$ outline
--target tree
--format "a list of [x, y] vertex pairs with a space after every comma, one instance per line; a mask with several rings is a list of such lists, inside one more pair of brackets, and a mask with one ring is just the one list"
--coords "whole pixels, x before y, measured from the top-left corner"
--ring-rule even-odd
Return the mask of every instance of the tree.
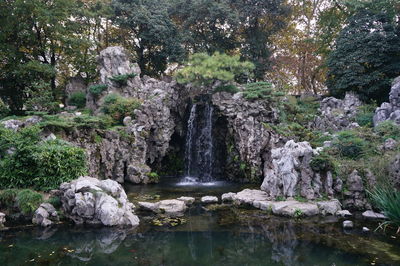
[[400, 73], [400, 38], [393, 19], [385, 13], [381, 13], [377, 14], [371, 11], [365, 10], [360, 10], [348, 20], [348, 24], [341, 32], [336, 42], [336, 46], [332, 53], [329, 55], [327, 63], [328, 68], [327, 83], [328, 88], [331, 94], [336, 97], [343, 97], [347, 91], [354, 91], [365, 101], [377, 100], [379, 102], [387, 100], [391, 82], [393, 78], [397, 77]]
[[115, 14], [115, 22], [121, 27], [129, 30], [130, 35], [130, 45], [135, 52], [136, 56], [136, 60], [143, 74], [154, 76], [160, 75], [166, 70], [168, 63], [179, 61], [183, 53], [180, 43], [180, 36], [178, 30], [169, 16], [168, 11], [169, 2], [161, 0], [114, 0], [112, 4]]
[[178, 83], [191, 83], [195, 86], [200, 86], [209, 87], [213, 85], [217, 82], [219, 82], [223, 85], [234, 81], [235, 76], [243, 74], [248, 75], [254, 69], [254, 65], [250, 62], [247, 61], [243, 62], [240, 61], [240, 56], [230, 56], [216, 52], [211, 56], [205, 53], [197, 53], [190, 56], [186, 67], [177, 72], [176, 76]]

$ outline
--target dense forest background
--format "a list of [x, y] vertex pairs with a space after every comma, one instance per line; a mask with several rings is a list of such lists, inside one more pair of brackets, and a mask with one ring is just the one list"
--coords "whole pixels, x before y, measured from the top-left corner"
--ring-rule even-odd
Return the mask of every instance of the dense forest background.
[[96, 57], [102, 49], [114, 45], [121, 45], [130, 51], [141, 70], [141, 74], [156, 77], [172, 74], [192, 54], [202, 52], [210, 54], [217, 52], [238, 56], [244, 61], [250, 61], [255, 65], [251, 74], [237, 76], [235, 81], [242, 83], [267, 80], [274, 84], [276, 90], [297, 94], [302, 93], [329, 93], [340, 98], [349, 90], [356, 91], [364, 100], [381, 102], [386, 100], [392, 79], [400, 74], [400, 0], [175, 0], [0, 0], [0, 95], [4, 105], [15, 113], [24, 109], [32, 98], [39, 97], [42, 101], [58, 103], [65, 101], [64, 88], [70, 77], [81, 76], [87, 83], [96, 82]]

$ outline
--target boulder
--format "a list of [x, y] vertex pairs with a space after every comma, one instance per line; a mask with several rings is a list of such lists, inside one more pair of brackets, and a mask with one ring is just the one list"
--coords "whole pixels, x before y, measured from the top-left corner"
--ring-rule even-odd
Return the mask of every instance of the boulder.
[[327, 201], [323, 201], [317, 202], [317, 205], [322, 215], [334, 215], [338, 212], [341, 211], [341, 205], [339, 201], [335, 199], [333, 200]]
[[24, 125], [23, 121], [12, 119], [10, 120], [2, 121], [1, 123], [5, 128], [10, 129], [14, 131], [16, 131]]
[[140, 208], [144, 210], [148, 210], [154, 212], [158, 214], [164, 214], [170, 216], [183, 216], [184, 212], [186, 211], [187, 207], [184, 201], [183, 200], [173, 199], [166, 199], [168, 200], [164, 200], [157, 202], [153, 203], [147, 202], [138, 202]]
[[218, 201], [218, 197], [214, 196], [203, 196], [201, 199], [201, 203], [206, 204], [217, 203]]
[[362, 215], [364, 218], [369, 219], [387, 219], [387, 217], [383, 214], [374, 212], [374, 211], [369, 210], [364, 212], [363, 211]]
[[139, 219], [133, 212], [133, 204], [129, 202], [126, 194], [121, 185], [112, 180], [100, 180], [88, 176], [84, 177], [81, 177], [69, 183], [64, 183], [59, 187], [62, 192], [61, 199], [63, 211], [67, 218], [71, 219], [77, 224], [102, 224], [108, 226], [124, 225], [127, 226], [137, 226], [139, 223]]
[[222, 202], [232, 202], [236, 193], [229, 192], [227, 193], [222, 194], [221, 198]]
[[191, 197], [185, 197], [183, 196], [176, 199], [182, 201], [187, 205], [190, 205], [194, 203], [195, 202], [195, 198]]
[[347, 221], [343, 221], [343, 228], [346, 229], [352, 229], [354, 226], [353, 222], [349, 220], [345, 220]]
[[58, 214], [54, 206], [49, 203], [42, 203], [36, 211], [35, 211], [32, 219], [32, 223], [40, 226], [45, 227], [52, 225], [54, 222], [58, 222], [59, 220]]
[[391, 90], [389, 94], [389, 102], [382, 103], [382, 105], [376, 109], [375, 114], [373, 118], [374, 126], [378, 125], [382, 122], [388, 120], [390, 120], [398, 124], [400, 124], [400, 77], [398, 77], [393, 81], [392, 85]]
[[0, 228], [4, 227], [5, 221], [6, 223], [6, 218], [5, 217], [6, 215], [5, 214], [0, 212]]
[[260, 190], [250, 189], [245, 189], [231, 196], [235, 204], [240, 205], [244, 204], [253, 205], [253, 202], [258, 201], [256, 202], [264, 201], [268, 201], [271, 199], [266, 192]]
[[283, 216], [294, 217], [309, 216], [313, 216], [319, 214], [319, 210], [317, 205], [313, 203], [301, 203], [297, 201], [289, 200], [287, 201], [273, 202], [271, 205], [272, 213], [276, 215]]
[[336, 216], [344, 217], [348, 217], [353, 215], [349, 212], [351, 211], [345, 210], [341, 210], [336, 212]]
[[365, 227], [363, 227], [362, 230], [364, 232], [368, 232], [371, 230], [369, 228]]

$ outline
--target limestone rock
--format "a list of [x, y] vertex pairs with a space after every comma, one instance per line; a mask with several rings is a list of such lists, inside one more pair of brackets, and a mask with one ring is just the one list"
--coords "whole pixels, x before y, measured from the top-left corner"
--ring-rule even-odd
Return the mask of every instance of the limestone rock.
[[5, 221], [6, 223], [6, 218], [5, 217], [6, 215], [5, 214], [0, 212], [0, 228], [4, 227]]
[[[346, 184], [348, 191], [344, 192], [344, 199], [342, 202], [344, 208], [363, 210], [370, 208], [370, 206], [367, 200], [365, 191], [362, 177], [360, 175], [357, 170], [355, 170], [347, 177]], [[371, 186], [374, 181], [374, 177], [370, 176], [370, 180]]]
[[319, 214], [319, 209], [317, 205], [312, 203], [303, 203], [297, 202], [287, 201], [285, 205], [284, 206], [275, 204], [272, 204], [272, 212], [276, 215], [292, 217], [311, 216], [313, 216]]
[[129, 226], [136, 226], [139, 224], [139, 220], [137, 216], [133, 214], [133, 204], [128, 201], [127, 196], [121, 185], [112, 180], [100, 180], [90, 177], [81, 177], [69, 183], [64, 183], [59, 187], [63, 194], [62, 193], [61, 199], [63, 210], [66, 216], [78, 224], [102, 224], [108, 226], [124, 225]]
[[234, 198], [233, 197], [237, 194], [235, 193], [230, 192], [222, 194], [221, 198], [222, 202], [232, 202]]
[[371, 230], [369, 228], [365, 227], [363, 227], [362, 230], [364, 232], [368, 232]]
[[341, 205], [339, 201], [335, 199], [333, 200], [327, 201], [323, 201], [317, 202], [317, 205], [322, 215], [334, 215], [338, 212], [341, 211]]
[[347, 221], [343, 221], [343, 228], [346, 229], [352, 229], [354, 226], [353, 222], [349, 220], [345, 220]]
[[194, 203], [195, 202], [195, 198], [191, 197], [187, 197], [183, 196], [176, 199], [182, 201], [187, 205], [190, 205]]
[[396, 189], [400, 189], [400, 153], [399, 155], [398, 153], [389, 165], [389, 179], [390, 177], [391, 182]]
[[214, 196], [204, 196], [201, 198], [201, 202], [205, 204], [216, 203], [218, 202], [218, 197]]
[[346, 93], [345, 97], [343, 100], [332, 97], [328, 97], [323, 99], [320, 105], [320, 110], [321, 114], [318, 116], [314, 122], [314, 128], [325, 131], [337, 131], [356, 127], [359, 126], [351, 123], [353, 119], [357, 113], [358, 107], [362, 105], [362, 103], [354, 93]]
[[395, 150], [396, 146], [397, 148], [398, 142], [391, 138], [387, 138], [389, 139], [386, 139], [384, 143], [380, 148], [384, 151], [388, 151]]
[[32, 220], [32, 223], [37, 225], [41, 225], [42, 227], [46, 227], [51, 225], [55, 222], [58, 222], [59, 220], [58, 214], [56, 210], [51, 204], [47, 203], [42, 203], [39, 207], [34, 213]]
[[400, 77], [397, 77], [393, 82], [390, 93], [389, 94], [389, 103], [386, 102], [376, 109], [375, 114], [373, 118], [374, 126], [376, 126], [380, 123], [387, 120], [391, 120], [398, 124], [400, 124]]
[[267, 195], [274, 198], [279, 196], [290, 197], [294, 197], [299, 190], [301, 196], [310, 199], [318, 198], [324, 193], [329, 196], [333, 196], [333, 178], [331, 172], [323, 173], [316, 173], [311, 169], [310, 162], [313, 156], [318, 152], [312, 149], [312, 148], [308, 142], [301, 142], [297, 143], [290, 139], [282, 148], [276, 148], [271, 150], [271, 161], [265, 163], [264, 170], [264, 178], [261, 189], [267, 193]]
[[345, 210], [341, 210], [336, 212], [336, 216], [345, 217], [351, 216], [353, 215], [349, 212], [351, 211]]
[[138, 202], [140, 208], [146, 210], [152, 211], [159, 214], [164, 214], [170, 216], [183, 216], [184, 212], [186, 211], [187, 207], [184, 201], [175, 199], [169, 199], [153, 203], [147, 202]]
[[370, 210], [363, 212], [362, 215], [364, 218], [369, 219], [387, 219], [387, 217], [383, 214], [374, 212]]
[[1, 123], [5, 128], [10, 129], [14, 131], [16, 131], [24, 125], [23, 121], [12, 119], [10, 120], [2, 121]]
[[241, 191], [232, 196], [233, 201], [237, 204], [240, 205], [244, 204], [253, 205], [253, 202], [258, 201], [268, 201], [271, 199], [266, 192], [260, 190], [250, 189], [245, 189]]
[[87, 84], [83, 78], [79, 76], [77, 76], [69, 79], [67, 84], [65, 88], [65, 93], [67, 98], [68, 98], [74, 93], [78, 92], [82, 92], [86, 93]]

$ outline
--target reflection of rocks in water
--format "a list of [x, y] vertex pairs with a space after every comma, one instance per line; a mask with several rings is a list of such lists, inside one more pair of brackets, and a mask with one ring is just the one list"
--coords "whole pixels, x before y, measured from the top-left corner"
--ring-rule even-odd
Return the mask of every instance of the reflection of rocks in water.
[[74, 252], [70, 254], [71, 257], [76, 258], [82, 261], [90, 261], [94, 253], [110, 254], [116, 251], [121, 244], [125, 239], [127, 235], [127, 231], [126, 230], [110, 228], [103, 228], [98, 230], [92, 231], [79, 231], [73, 234], [72, 237], [73, 238], [69, 244], [69, 248], [74, 250]]
[[45, 240], [51, 238], [58, 230], [58, 228], [56, 227], [47, 227], [43, 229], [39, 229], [39, 236], [36, 238], [40, 240]]

